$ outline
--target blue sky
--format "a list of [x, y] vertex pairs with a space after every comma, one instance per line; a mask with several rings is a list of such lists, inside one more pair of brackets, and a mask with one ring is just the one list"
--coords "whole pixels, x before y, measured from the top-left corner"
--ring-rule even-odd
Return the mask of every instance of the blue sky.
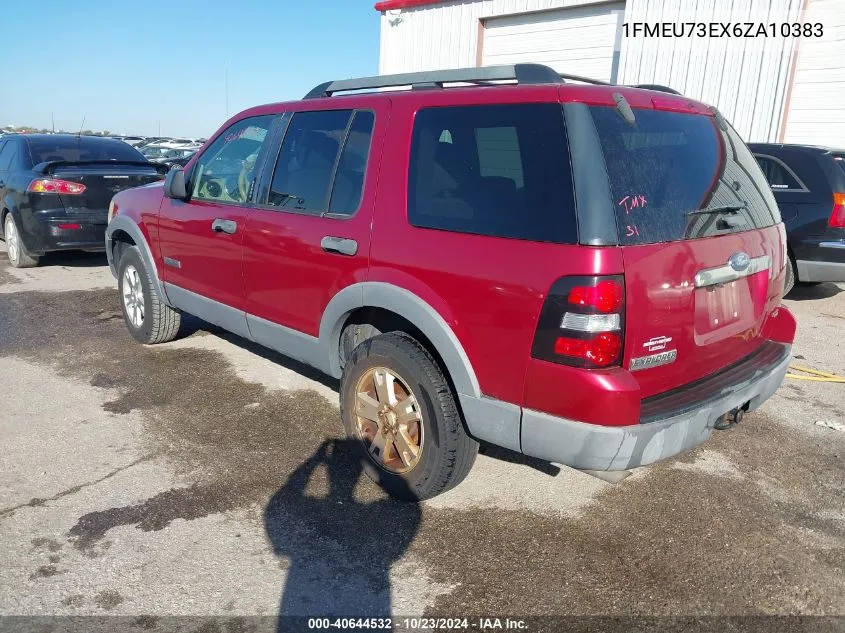
[[257, 104], [300, 98], [313, 86], [325, 80], [378, 73], [379, 15], [373, 8], [374, 0], [162, 0], [82, 0], [44, 4], [25, 0], [3, 0], [3, 39], [0, 60], [0, 126], [12, 124], [50, 128], [52, 110], [57, 129], [77, 130], [85, 117], [84, 128], [128, 134], [158, 134], [177, 136], [209, 136], [226, 118], [225, 78], [228, 74], [228, 115]]

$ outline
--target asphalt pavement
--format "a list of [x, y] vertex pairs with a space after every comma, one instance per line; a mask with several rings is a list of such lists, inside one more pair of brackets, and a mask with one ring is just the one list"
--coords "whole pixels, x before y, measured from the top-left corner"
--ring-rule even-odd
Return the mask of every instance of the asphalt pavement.
[[[51, 256], [38, 269], [11, 270], [3, 253], [0, 278], [0, 615], [115, 615], [152, 617], [213, 615], [230, 617], [296, 615], [528, 617], [533, 616], [664, 616], [845, 615], [845, 385], [789, 379], [764, 407], [688, 454], [638, 471], [616, 484], [501, 450], [485, 449], [468, 479], [450, 493], [421, 504], [401, 504], [386, 498], [349, 457], [338, 416], [336, 382], [279, 355], [190, 318], [177, 342], [146, 348], [129, 337], [120, 315], [116, 285], [100, 255]], [[799, 287], [786, 302], [799, 319], [795, 363], [844, 375], [845, 286]]]

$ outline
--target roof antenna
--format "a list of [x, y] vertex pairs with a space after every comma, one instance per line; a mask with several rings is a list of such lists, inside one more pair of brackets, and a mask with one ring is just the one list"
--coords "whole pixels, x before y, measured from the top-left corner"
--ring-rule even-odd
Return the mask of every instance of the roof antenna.
[[86, 117], [84, 115], [80, 126], [79, 131], [77, 135], [78, 137], [81, 136], [81, 133], [84, 127], [84, 125]]

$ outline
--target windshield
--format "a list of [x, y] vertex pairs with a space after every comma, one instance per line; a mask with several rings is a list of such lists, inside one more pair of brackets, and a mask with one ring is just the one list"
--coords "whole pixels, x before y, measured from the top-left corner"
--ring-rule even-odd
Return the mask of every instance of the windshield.
[[122, 141], [112, 139], [86, 136], [51, 136], [49, 137], [29, 137], [28, 142], [33, 164], [52, 161], [118, 160], [125, 161], [145, 161], [144, 157], [135, 149]]
[[620, 242], [625, 245], [663, 242], [708, 237], [770, 226], [781, 220], [768, 185], [751, 153], [733, 129], [720, 130], [713, 117], [703, 115], [640, 109], [635, 110], [635, 123], [629, 124], [614, 107], [595, 106], [591, 109], [603, 151], [615, 209]]

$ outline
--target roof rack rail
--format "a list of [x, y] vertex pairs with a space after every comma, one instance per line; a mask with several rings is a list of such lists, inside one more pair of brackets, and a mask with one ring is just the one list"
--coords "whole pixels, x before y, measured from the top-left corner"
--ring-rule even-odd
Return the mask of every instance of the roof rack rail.
[[639, 84], [632, 86], [632, 87], [663, 92], [678, 95], [682, 95], [682, 93], [674, 89], [667, 86], [656, 84]]
[[[305, 99], [330, 97], [335, 92], [363, 90], [404, 86], [432, 88], [442, 88], [444, 83], [480, 83], [504, 80], [514, 80], [521, 85], [552, 83], [562, 83], [565, 78], [549, 67], [541, 64], [519, 63], [518, 64], [405, 73], [333, 81], [319, 84], [305, 95]], [[595, 81], [578, 78], [581, 81]]]
[[568, 74], [561, 74], [560, 77], [564, 80], [569, 80], [598, 85], [614, 85], [607, 82], [600, 80], [576, 75]]

